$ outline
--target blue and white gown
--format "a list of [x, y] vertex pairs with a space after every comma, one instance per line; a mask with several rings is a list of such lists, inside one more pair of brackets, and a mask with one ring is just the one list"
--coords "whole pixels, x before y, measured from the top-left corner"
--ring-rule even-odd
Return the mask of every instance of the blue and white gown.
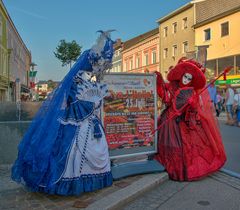
[[25, 185], [29, 187], [33, 191], [45, 192], [50, 194], [71, 195], [78, 195], [84, 192], [88, 192], [93, 191], [112, 185], [112, 175], [110, 169], [110, 163], [107, 143], [100, 118], [99, 118], [102, 100], [107, 93], [106, 85], [102, 85], [98, 83], [86, 81], [82, 80], [80, 84], [78, 82], [74, 81], [70, 90], [65, 109], [65, 114], [57, 120], [61, 123], [58, 136], [53, 146], [49, 160], [49, 169], [45, 172], [44, 176], [38, 186], [32, 184], [34, 180], [33, 180], [32, 170], [23, 176]]
[[[103, 129], [100, 118], [101, 101], [107, 93], [106, 85], [103, 85], [98, 83], [81, 80], [81, 84], [74, 84], [71, 90], [71, 96], [70, 101], [71, 101], [64, 118], [60, 120], [63, 125], [69, 125], [76, 126], [76, 132], [73, 138], [63, 173], [59, 181], [62, 182], [69, 182], [81, 180], [84, 185], [85, 191], [91, 191], [94, 189], [99, 189], [112, 184], [112, 178], [110, 170], [110, 162], [108, 152], [108, 147]], [[85, 115], [82, 111], [83, 115], [79, 115], [84, 106], [88, 111]]]
[[81, 77], [83, 71], [91, 72], [95, 75], [102, 73], [111, 66], [114, 42], [110, 39], [109, 34], [102, 32], [96, 43], [91, 49], [84, 51], [59, 85], [47, 99], [43, 103], [24, 136], [18, 147], [18, 156], [12, 168], [12, 179], [17, 182], [23, 184], [32, 191], [39, 192], [45, 192], [50, 194], [71, 195], [78, 195], [82, 193], [96, 190], [112, 185], [112, 175], [110, 169], [110, 163], [107, 144], [101, 121], [99, 117], [101, 102], [107, 91], [106, 85], [94, 82], [86, 81]]

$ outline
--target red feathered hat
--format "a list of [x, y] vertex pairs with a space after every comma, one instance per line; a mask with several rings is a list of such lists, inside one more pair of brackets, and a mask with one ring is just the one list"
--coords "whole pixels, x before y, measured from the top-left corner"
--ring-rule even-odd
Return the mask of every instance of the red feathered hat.
[[171, 69], [167, 76], [168, 81], [181, 81], [183, 76], [185, 73], [189, 73], [193, 76], [192, 80], [191, 85], [195, 90], [201, 89], [205, 86], [206, 82], [206, 78], [203, 71], [205, 71], [204, 70], [200, 64], [193, 60], [180, 59], [177, 65]]

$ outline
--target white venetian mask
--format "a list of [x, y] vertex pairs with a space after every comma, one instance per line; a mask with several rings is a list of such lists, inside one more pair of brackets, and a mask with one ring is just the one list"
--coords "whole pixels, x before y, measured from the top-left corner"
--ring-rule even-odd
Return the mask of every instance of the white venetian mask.
[[185, 73], [182, 78], [182, 84], [184, 85], [188, 85], [192, 80], [192, 75], [189, 73]]
[[92, 73], [90, 72], [84, 71], [81, 76], [83, 80], [88, 81], [90, 81], [92, 77]]

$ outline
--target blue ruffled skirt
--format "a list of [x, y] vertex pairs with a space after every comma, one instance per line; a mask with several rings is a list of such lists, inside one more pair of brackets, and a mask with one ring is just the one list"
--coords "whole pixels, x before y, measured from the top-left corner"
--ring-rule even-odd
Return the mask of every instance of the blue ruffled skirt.
[[[30, 191], [37, 192], [42, 192], [51, 194], [68, 195], [79, 195], [84, 192], [89, 192], [101, 189], [108, 186], [111, 186], [113, 181], [110, 169], [110, 163], [108, 153], [108, 149], [104, 133], [100, 122], [96, 116], [92, 115], [93, 111], [89, 112], [85, 112], [83, 105], [79, 102], [73, 103], [66, 113], [63, 123], [60, 124], [57, 138], [52, 146], [46, 145], [39, 145], [39, 147], [33, 147], [38, 149], [37, 151], [33, 151], [30, 143], [24, 139], [19, 146], [19, 152], [18, 157], [12, 169], [12, 179], [25, 185]], [[50, 150], [48, 161], [41, 161], [41, 155], [44, 155], [45, 149]], [[82, 110], [80, 115], [78, 110]], [[86, 102], [85, 105], [90, 106]], [[84, 112], [87, 114], [82, 115]]]

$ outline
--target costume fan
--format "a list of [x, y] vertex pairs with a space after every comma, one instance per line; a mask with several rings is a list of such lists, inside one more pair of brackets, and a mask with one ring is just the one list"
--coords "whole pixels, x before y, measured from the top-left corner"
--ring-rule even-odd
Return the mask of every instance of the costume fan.
[[192, 60], [186, 60], [180, 59], [177, 65], [171, 69], [167, 76], [169, 83], [165, 83], [160, 73], [157, 73], [157, 91], [166, 107], [162, 113], [158, 121], [158, 153], [155, 158], [164, 165], [171, 179], [181, 181], [189, 181], [196, 180], [216, 171], [222, 167], [226, 161], [226, 157], [217, 121], [213, 115], [213, 107], [207, 91], [200, 92], [205, 87], [206, 81], [202, 66], [198, 63]]
[[104, 97], [107, 93], [107, 89], [106, 85], [91, 81], [92, 75], [97, 75], [101, 74], [111, 66], [113, 51], [113, 41], [111, 40], [108, 32], [102, 32], [95, 45], [90, 49], [85, 51], [78, 59], [70, 71], [59, 85], [43, 104], [38, 112], [19, 146], [18, 157], [12, 169], [12, 179], [25, 185], [33, 191], [38, 191], [52, 194], [69, 195], [78, 195], [82, 193], [97, 190], [112, 184], [112, 175], [110, 169], [110, 164], [107, 144], [101, 121], [99, 118], [101, 102]]

